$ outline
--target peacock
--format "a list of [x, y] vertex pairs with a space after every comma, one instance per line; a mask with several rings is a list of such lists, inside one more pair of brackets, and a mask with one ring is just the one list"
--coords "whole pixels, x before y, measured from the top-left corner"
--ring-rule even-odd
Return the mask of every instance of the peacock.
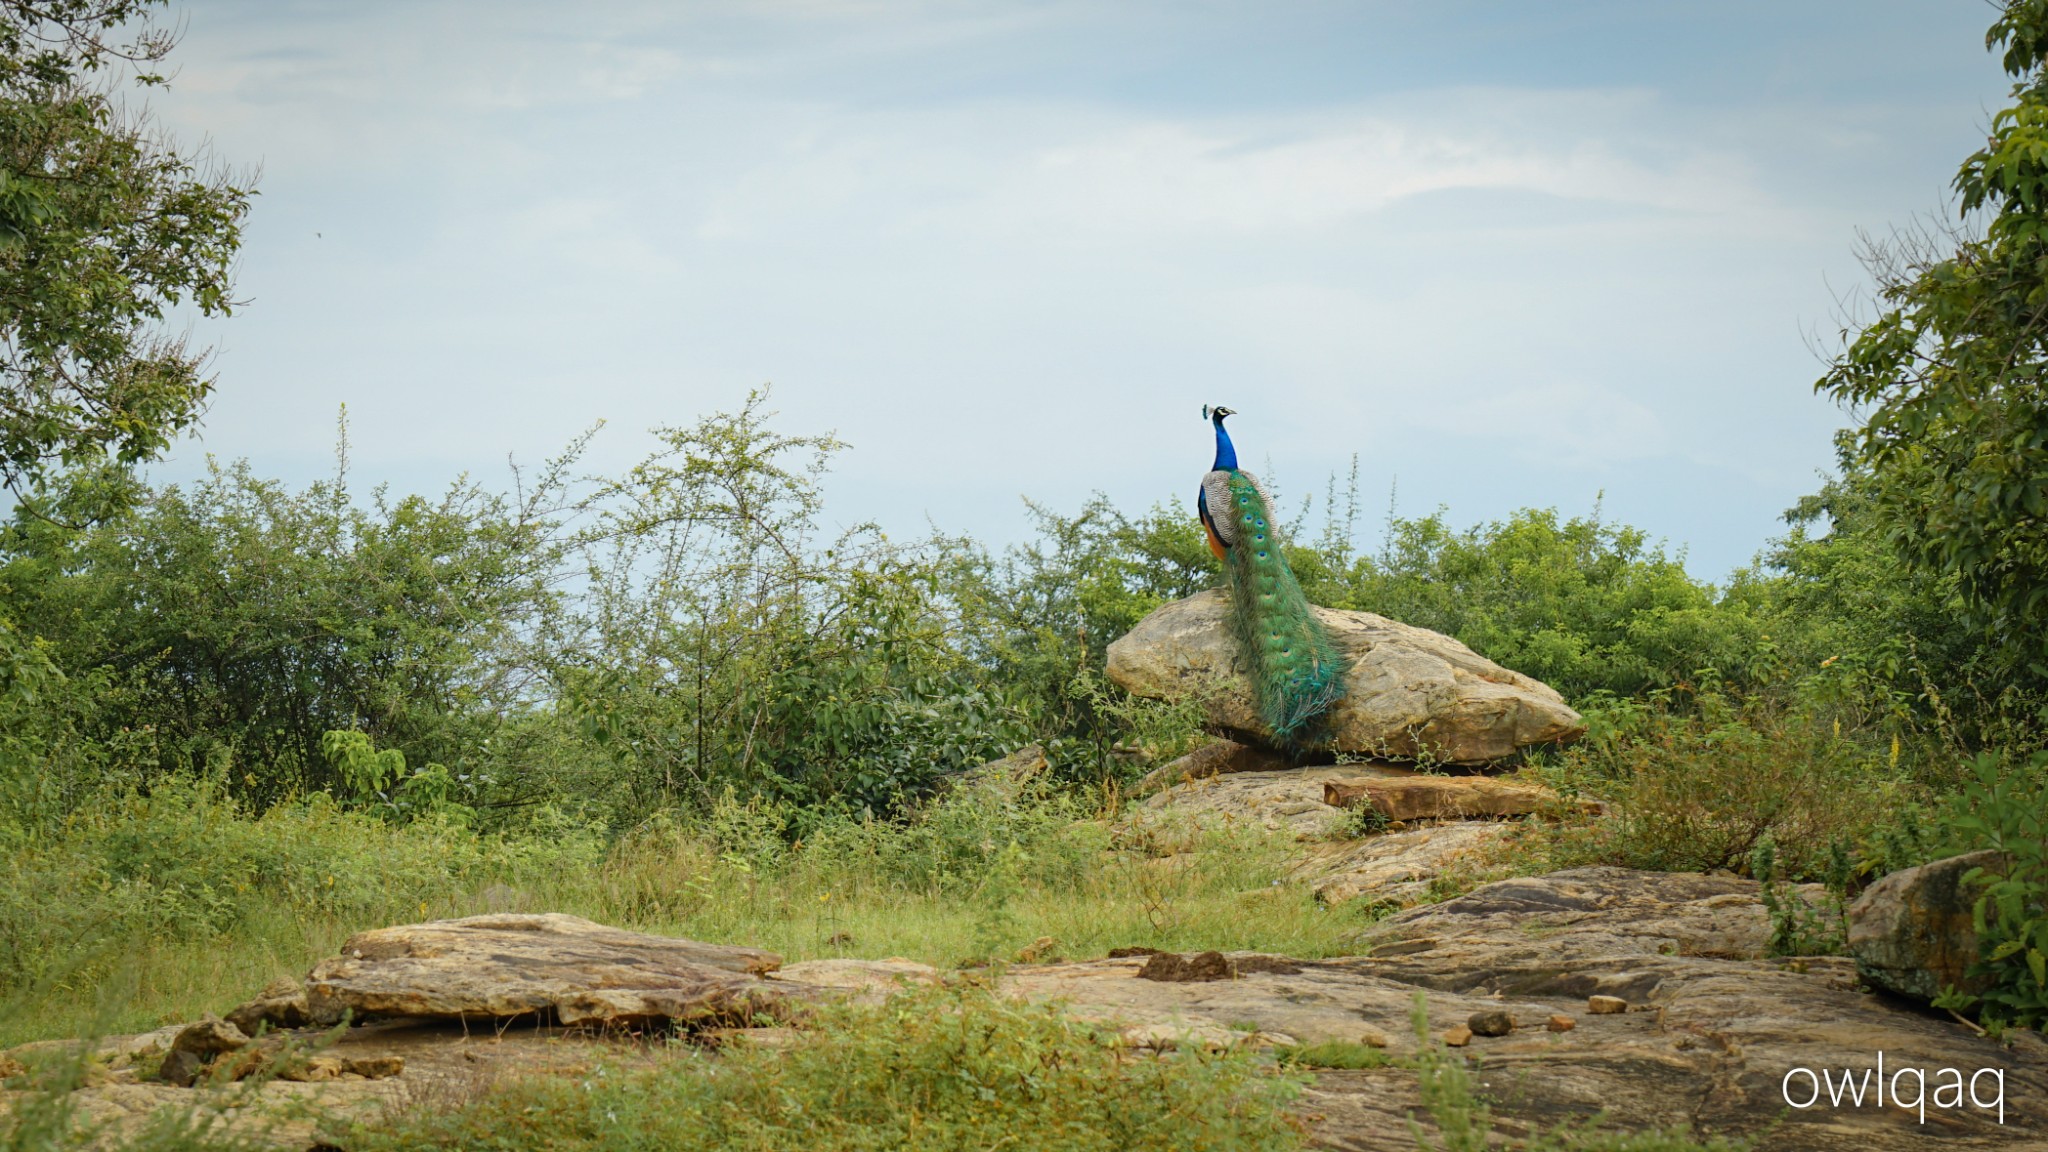
[[1302, 592], [1285, 558], [1281, 528], [1273, 503], [1255, 476], [1241, 469], [1224, 423], [1232, 409], [1204, 406], [1203, 413], [1213, 424], [1216, 450], [1213, 468], [1204, 476], [1196, 503], [1210, 547], [1227, 569], [1232, 628], [1253, 682], [1258, 712], [1279, 746], [1298, 750], [1312, 742], [1320, 718], [1345, 692], [1346, 663]]

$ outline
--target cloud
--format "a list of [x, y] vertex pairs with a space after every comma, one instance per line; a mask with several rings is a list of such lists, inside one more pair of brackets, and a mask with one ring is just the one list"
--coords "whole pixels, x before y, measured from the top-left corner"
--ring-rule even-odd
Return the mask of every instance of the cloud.
[[[1344, 226], [1414, 197], [1458, 189], [1518, 190], [1558, 198], [1722, 218], [1777, 210], [1741, 158], [1706, 149], [1674, 150], [1663, 140], [1659, 109], [1639, 92], [1488, 91], [1435, 93], [1427, 116], [1403, 109], [1314, 110], [1254, 117], [1170, 119], [1097, 108], [1006, 104], [918, 111], [799, 108], [772, 110], [758, 121], [775, 143], [714, 193], [702, 216], [700, 234], [723, 240], [851, 225], [964, 238], [1031, 238], [1034, 243], [1136, 244], [1212, 236], [1304, 233]], [[1636, 122], [1612, 135], [1590, 135], [1587, 121], [1606, 129], [1625, 114]], [[802, 126], [777, 135], [779, 120]], [[1488, 110], [1516, 109], [1506, 121]]]
[[1417, 424], [1446, 435], [1493, 444], [1518, 461], [1585, 471], [1598, 470], [1621, 462], [1650, 459], [1669, 453], [1673, 442], [1662, 420], [1649, 406], [1612, 388], [1581, 380], [1484, 386], [1446, 406], [1417, 413]]
[[[925, 513], [998, 539], [1015, 528], [1019, 492], [1069, 501], [1098, 486], [1137, 506], [1183, 488], [1199, 402], [1242, 405], [1248, 438], [1288, 476], [1314, 477], [1366, 452], [1369, 489], [1397, 472], [1410, 498], [1480, 515], [1587, 495], [1588, 478], [1637, 492], [1655, 530], [1683, 538], [1707, 507], [1744, 501], [1719, 555], [1743, 554], [1822, 463], [1835, 414], [1811, 396], [1800, 322], [1829, 314], [1826, 273], [1853, 282], [1852, 226], [1903, 217], [1941, 189], [1898, 177], [1948, 107], [1900, 80], [1759, 96], [1721, 67], [1730, 52], [1786, 51], [1748, 16], [1633, 10], [1623, 53], [1590, 15], [1489, 17], [1427, 5], [1260, 7], [901, 1], [590, 5], [193, 0], [177, 86], [157, 102], [174, 129], [216, 136], [222, 156], [266, 169], [244, 256], [249, 309], [200, 333], [227, 342], [207, 446], [278, 471], [325, 459], [334, 405], [350, 403], [360, 468], [489, 470], [509, 447], [532, 457], [600, 415], [622, 430], [688, 420], [772, 379], [793, 429], [838, 428], [857, 444], [834, 488], [861, 515], [914, 527]], [[1922, 46], [1858, 44], [1842, 75], [1881, 77]]]

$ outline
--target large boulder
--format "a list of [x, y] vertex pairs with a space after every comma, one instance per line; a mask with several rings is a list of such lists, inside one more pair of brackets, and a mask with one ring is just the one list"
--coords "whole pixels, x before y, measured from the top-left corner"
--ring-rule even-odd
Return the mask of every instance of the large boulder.
[[[1584, 733], [1582, 718], [1549, 686], [1489, 661], [1455, 639], [1369, 613], [1318, 608], [1314, 609], [1352, 665], [1344, 698], [1331, 710], [1321, 747], [1333, 752], [1470, 765], [1499, 761], [1527, 746], [1571, 741]], [[1263, 743], [1270, 734], [1258, 716], [1252, 690], [1227, 623], [1228, 603], [1222, 591], [1209, 591], [1157, 608], [1108, 650], [1107, 676], [1134, 695], [1167, 701], [1195, 695], [1203, 701], [1211, 725], [1237, 738]]]
[[790, 991], [761, 979], [781, 966], [781, 958], [765, 951], [631, 932], [564, 914], [498, 914], [378, 929], [355, 934], [343, 944], [341, 955], [317, 963], [305, 983], [308, 1012], [316, 1022], [335, 1022], [347, 1011], [357, 1017], [470, 1018], [550, 1017], [563, 1024], [639, 1024], [743, 1021], [760, 1012], [776, 1013]]
[[1869, 886], [1848, 909], [1848, 946], [1865, 978], [1877, 987], [1930, 1001], [1951, 986], [1971, 995], [1984, 991], [1984, 981], [1971, 978], [1966, 970], [1979, 959], [1979, 943], [1973, 926], [1973, 906], [1979, 892], [1964, 883], [1963, 877], [1973, 868], [2002, 869], [2003, 857], [1988, 849], [1890, 873]]

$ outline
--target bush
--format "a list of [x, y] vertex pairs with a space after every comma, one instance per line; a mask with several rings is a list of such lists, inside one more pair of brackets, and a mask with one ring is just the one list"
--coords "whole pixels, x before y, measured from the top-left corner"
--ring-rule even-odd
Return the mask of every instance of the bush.
[[2039, 1028], [2048, 1023], [2048, 753], [2037, 753], [2022, 765], [2008, 768], [1995, 756], [1982, 756], [1971, 765], [1973, 777], [1946, 805], [1945, 823], [1959, 852], [1991, 848], [2004, 854], [2004, 870], [1972, 869], [1965, 881], [1983, 886], [1972, 913], [1983, 956], [1971, 974], [1990, 980], [1991, 988], [1978, 999], [1986, 1021]]
[[1362, 558], [1310, 594], [1336, 606], [1365, 609], [1457, 637], [1494, 661], [1543, 680], [1574, 701], [1602, 692], [1625, 696], [1673, 686], [1701, 668], [1718, 668], [1731, 678], [1744, 673], [1761, 626], [1741, 607], [1724, 602], [1712, 585], [1690, 578], [1681, 562], [1638, 530], [1591, 517], [1561, 519], [1555, 511], [1530, 509], [1502, 521], [1462, 531], [1452, 530], [1439, 513], [1424, 518], [1391, 520], [1379, 555]]
[[5, 860], [10, 881], [0, 892], [0, 992], [62, 975], [72, 984], [90, 984], [152, 942], [208, 939], [235, 931], [255, 917], [274, 914], [354, 925], [419, 919], [429, 905], [455, 898], [487, 876], [536, 877], [599, 858], [599, 845], [588, 837], [512, 842], [475, 837], [459, 826], [423, 820], [402, 828], [342, 809], [321, 795], [250, 818], [215, 780], [172, 777], [147, 791], [114, 795], [77, 813], [60, 832], [24, 841]]
[[1589, 736], [1538, 770], [1566, 794], [1590, 794], [1612, 803], [1611, 817], [1555, 833], [1548, 842], [1556, 864], [1600, 863], [1663, 871], [1745, 870], [1762, 839], [1774, 841], [1774, 868], [1783, 880], [1814, 881], [1828, 877], [1831, 859], [1871, 837], [1889, 813], [1913, 794], [1887, 747], [1871, 747], [1869, 734], [1841, 727], [1813, 704], [1774, 695], [1732, 696], [1710, 684], [1697, 690], [1654, 693], [1645, 701], [1606, 700], [1588, 713]]

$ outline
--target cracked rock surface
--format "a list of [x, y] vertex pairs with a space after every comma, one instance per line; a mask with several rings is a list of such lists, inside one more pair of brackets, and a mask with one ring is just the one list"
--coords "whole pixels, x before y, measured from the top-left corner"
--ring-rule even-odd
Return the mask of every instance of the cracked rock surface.
[[[1397, 1058], [1418, 1048], [1409, 1019], [1418, 991], [1426, 996], [1429, 1032], [1439, 1036], [1483, 1013], [1506, 1013], [1516, 1027], [1504, 1037], [1475, 1036], [1460, 1053], [1479, 1062], [1476, 1078], [1504, 1130], [1537, 1130], [1606, 1110], [1624, 1130], [1690, 1125], [1695, 1131], [1753, 1137], [1767, 1151], [2048, 1148], [2048, 1045], [2030, 1033], [2003, 1047], [1949, 1018], [1864, 990], [1848, 958], [1766, 959], [1768, 923], [1752, 882], [1730, 877], [1587, 868], [1487, 885], [1459, 898], [1395, 915], [1361, 937], [1361, 957], [1292, 962], [1295, 974], [1240, 963], [1236, 980], [1176, 983], [1136, 979], [1146, 957], [1011, 970], [1005, 985], [1020, 996], [1062, 998], [1080, 1015], [1119, 1022], [1134, 1044], [1371, 1041], [1377, 1035]], [[1939, 1069], [2004, 1072], [2005, 1123], [1988, 1109], [1929, 1109], [1924, 1126], [1917, 1111], [1874, 1103], [1793, 1109], [1784, 1100], [1784, 1079], [1794, 1067], [1864, 1076], [1882, 1050], [1888, 1076], [1903, 1068], [1923, 1069], [1932, 1085]], [[1345, 1149], [1413, 1149], [1406, 1116], [1417, 1104], [1413, 1073], [1393, 1068], [1321, 1074], [1305, 1100], [1319, 1145]], [[1586, 1007], [1590, 995], [1618, 995], [1630, 1010], [1595, 1016]], [[1572, 1020], [1569, 1030], [1551, 1031], [1553, 1015]], [[1794, 1099], [1803, 1103], [1809, 1090], [1795, 1078]]]

